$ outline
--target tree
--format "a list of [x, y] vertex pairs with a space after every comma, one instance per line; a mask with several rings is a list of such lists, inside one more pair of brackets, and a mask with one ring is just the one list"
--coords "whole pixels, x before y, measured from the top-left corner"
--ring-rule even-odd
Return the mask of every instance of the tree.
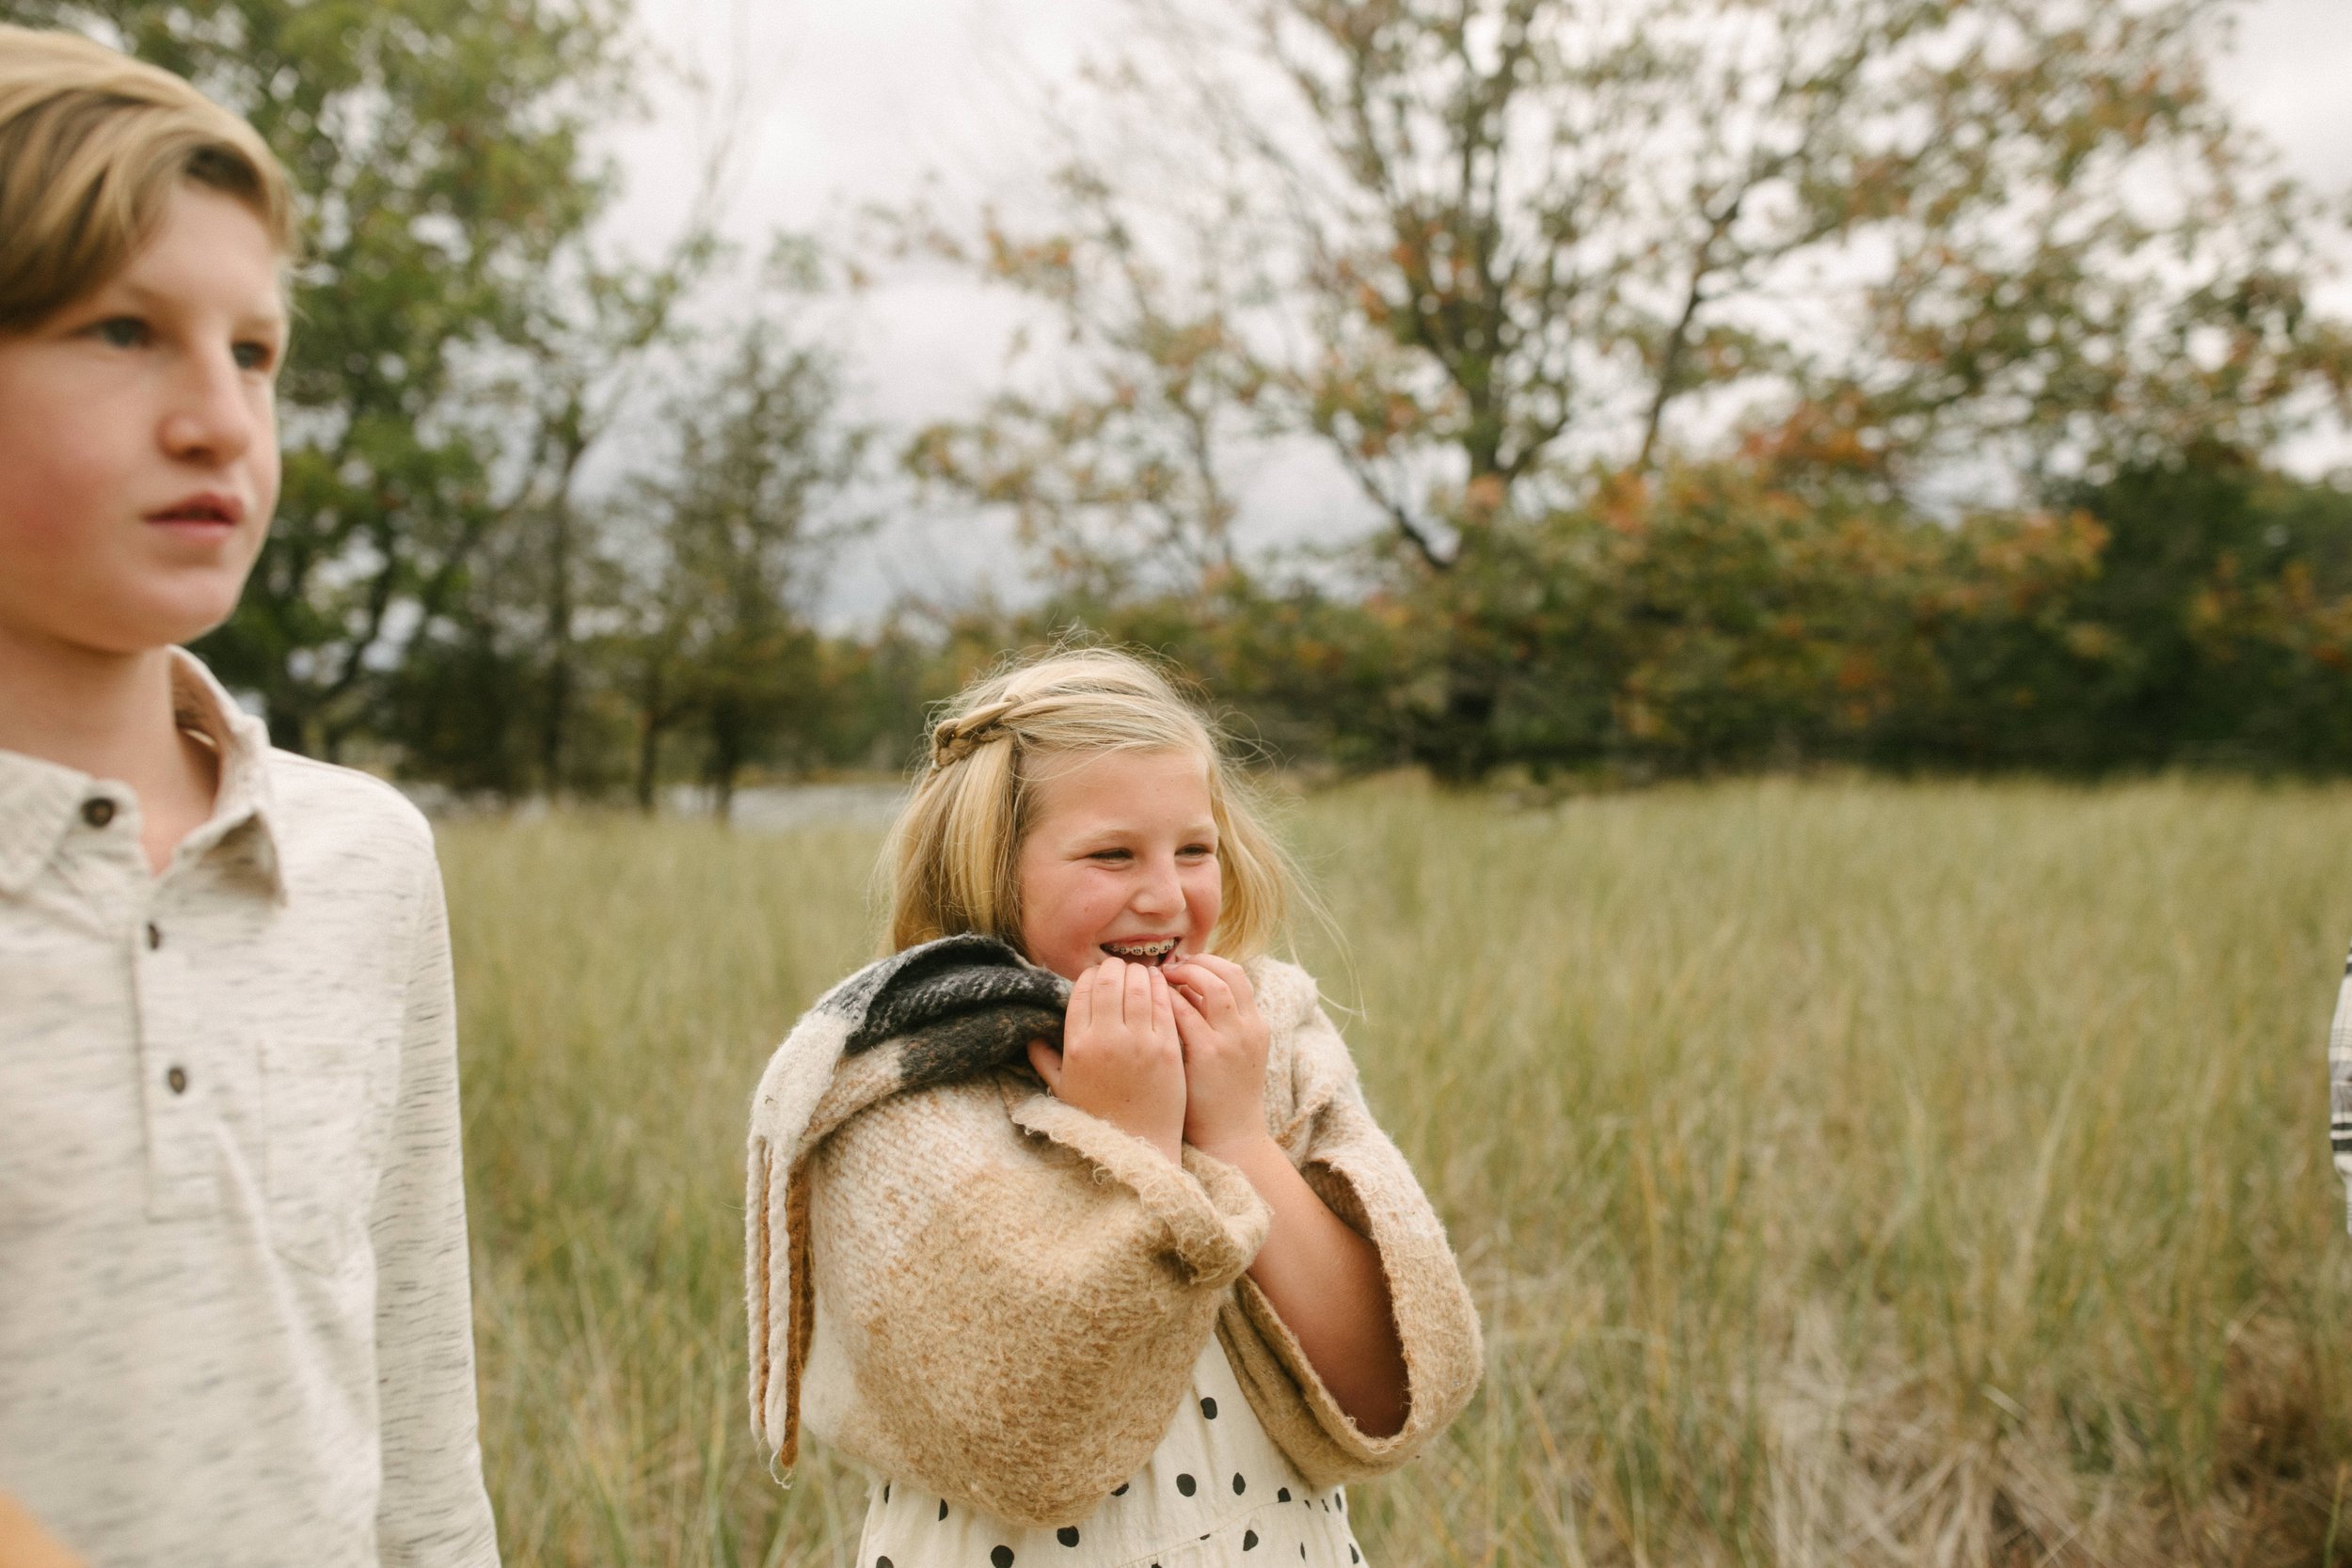
[[[979, 500], [1051, 510], [1072, 477], [1120, 472], [1122, 453], [1222, 435], [1227, 451], [1191, 459], [1203, 473], [1227, 475], [1248, 438], [1310, 435], [1354, 478], [1412, 582], [1454, 574], [1544, 516], [1582, 506], [1624, 476], [1732, 450], [1744, 431], [1795, 431], [1899, 503], [1961, 483], [1982, 500], [2030, 500], [2199, 436], [2257, 450], [2345, 399], [2352, 339], [2309, 304], [2340, 221], [2285, 181], [2211, 95], [2204, 71], [2229, 0], [1137, 0], [1147, 42], [1103, 70], [1057, 122], [1058, 174], [1009, 214], [919, 214], [919, 235], [1037, 302], [1061, 341], [1003, 400], [924, 436], [917, 467]], [[1494, 681], [1470, 657], [1449, 678], [1450, 734], [1493, 722]], [[1222, 537], [1228, 491], [1191, 483], [1194, 536]], [[1028, 456], [1042, 432], [1065, 443], [1045, 469]]]
[[701, 730], [704, 777], [724, 816], [743, 768], [774, 752], [793, 729], [813, 727], [824, 685], [818, 677], [820, 644], [806, 617], [806, 602], [825, 551], [860, 523], [841, 511], [861, 467], [869, 435], [838, 420], [838, 371], [827, 354], [792, 343], [773, 322], [759, 320], [747, 329], [714, 372], [677, 396], [669, 412], [675, 443], [658, 473], [640, 478], [630, 490], [631, 524], [614, 536], [627, 578], [619, 652], [640, 726], [635, 797], [646, 811], [653, 806], [664, 739], [690, 721]]
[[[279, 743], [331, 755], [380, 712], [390, 676], [419, 637], [458, 611], [485, 548], [510, 530], [533, 529], [552, 554], [545, 607], [555, 649], [569, 647], [564, 607], [577, 473], [610, 418], [612, 371], [662, 334], [677, 297], [712, 253], [704, 217], [655, 265], [618, 265], [596, 252], [590, 230], [614, 189], [589, 136], [631, 103], [636, 67], [625, 0], [510, 5], [473, 0], [373, 0], [367, 4], [241, 0], [194, 7], [168, 0], [0, 0], [0, 17], [89, 29], [186, 76], [247, 117], [290, 167], [305, 198], [309, 245], [294, 277], [295, 330], [280, 392], [286, 478], [275, 530], [235, 618], [202, 649], [230, 684], [260, 694]], [[562, 754], [562, 664], [540, 758], [551, 772]]]

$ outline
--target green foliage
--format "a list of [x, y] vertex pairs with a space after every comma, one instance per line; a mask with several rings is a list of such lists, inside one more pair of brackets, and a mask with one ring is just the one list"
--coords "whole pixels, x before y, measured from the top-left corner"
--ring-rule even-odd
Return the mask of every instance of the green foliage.
[[2227, 0], [1648, 0], [1611, 8], [1554, 0], [1334, 4], [1320, 0], [1136, 0], [1136, 41], [1089, 80], [1098, 89], [1057, 118], [1057, 165], [1012, 210], [916, 219], [919, 240], [1033, 302], [1062, 347], [971, 418], [928, 430], [911, 449], [917, 470], [1042, 532], [1057, 570], [1091, 525], [1206, 543], [1224, 537], [1236, 455], [1254, 435], [1312, 436], [1354, 476], [1406, 560], [1445, 571], [1521, 520], [1590, 500], [1597, 477], [1723, 453], [1723, 430], [1826, 409], [1894, 485], [1954, 456], [2027, 476], [2147, 459], [2199, 436], [2258, 450], [2347, 386], [2352, 337], [2309, 305], [2343, 218], [2285, 181], [2211, 94], [2205, 69]]
[[653, 521], [649, 554], [624, 566], [638, 581], [615, 652], [637, 700], [641, 737], [637, 800], [650, 808], [662, 735], [679, 721], [693, 719], [702, 730], [705, 780], [717, 790], [723, 814], [738, 777], [751, 762], [774, 759], [787, 737], [810, 731], [823, 705], [821, 645], [795, 607], [808, 598], [815, 560], [843, 531], [825, 512], [859, 473], [866, 436], [835, 424], [836, 372], [829, 357], [787, 342], [770, 323], [749, 328], [707, 383], [682, 393], [670, 417], [678, 439], [663, 476], [642, 480], [625, 504]]
[[[2345, 404], [2352, 334], [2313, 308], [2344, 216], [2276, 175], [2267, 152], [2212, 96], [2206, 70], [2228, 0], [1693, 0], [1327, 4], [1320, 0], [1136, 0], [1150, 25], [1057, 117], [1058, 165], [1019, 201], [910, 220], [914, 241], [1025, 299], [1053, 332], [1023, 342], [998, 396], [911, 442], [906, 461], [922, 481], [1013, 518], [1054, 597], [1007, 631], [1028, 638], [1072, 621], [1174, 653], [1294, 754], [1476, 778], [1504, 768], [1634, 778], [1834, 759], [1901, 767], [2344, 767], [2343, 492], [2267, 473], [2277, 440]], [[1235, 475], [1271, 441], [1320, 440], [1382, 522], [1370, 546], [1325, 549], [1298, 587], [1229, 547]], [[1952, 520], [1915, 499], [1960, 476], [1980, 495], [2020, 498]]]
[[[905, 216], [904, 241], [1011, 288], [1038, 310], [996, 394], [907, 441], [901, 466], [932, 493], [1010, 518], [1044, 594], [1024, 610], [972, 603], [854, 636], [819, 636], [813, 618], [832, 546], [858, 525], [873, 434], [844, 420], [838, 372], [787, 303], [825, 279], [812, 247], [783, 243], [755, 281], [728, 269], [710, 217], [725, 160], [706, 168], [706, 201], [658, 263], [619, 263], [594, 238], [613, 189], [591, 140], [644, 80], [625, 2], [0, 0], [0, 16], [91, 27], [193, 77], [251, 116], [304, 184], [311, 226], [284, 395], [288, 482], [274, 537], [236, 618], [202, 649], [233, 685], [260, 694], [281, 743], [361, 756], [468, 793], [658, 800], [662, 784], [901, 764], [923, 709], [1003, 652], [1071, 630], [1156, 647], [1193, 672], [1274, 756], [1320, 767], [1624, 780], [1828, 762], [1906, 768], [2352, 768], [2352, 498], [2274, 471], [2275, 441], [2346, 395], [2344, 328], [2311, 306], [2342, 224], [2272, 170], [2209, 92], [2204, 59], [2226, 0], [1650, 0], [1616, 10], [1543, 0], [1332, 5], [1317, 0], [1135, 0], [1156, 24], [1119, 68], [1089, 76], [1039, 205]], [[1267, 557], [1235, 544], [1243, 474], [1268, 449], [1320, 443], [1386, 521], [1377, 537]], [[1955, 459], [2009, 504], [1950, 517], [1919, 505]], [[714, 283], [755, 297], [725, 336], [695, 328], [697, 299]]]
[[2352, 767], [2352, 687], [2345, 680], [2352, 617], [2352, 491], [2268, 474], [2239, 452], [2205, 443], [2075, 491], [2081, 516], [2098, 531], [2098, 549], [2065, 591], [1945, 632], [1947, 701], [1911, 717], [1898, 741], [1926, 759], [1966, 766], [2027, 766], [2087, 773], [2182, 763], [2323, 773]]
[[24, 23], [87, 26], [189, 78], [248, 118], [290, 168], [304, 198], [308, 245], [294, 277], [295, 329], [280, 391], [286, 482], [273, 534], [234, 620], [201, 649], [229, 682], [262, 695], [279, 743], [329, 753], [373, 723], [386, 674], [416, 630], [453, 610], [483, 544], [568, 476], [567, 420], [578, 420], [580, 381], [658, 310], [668, 284], [602, 264], [587, 249], [588, 228], [612, 192], [588, 138], [631, 101], [626, 0], [575, 0], [515, 5], [480, 0], [231, 0], [194, 7], [168, 0], [4, 0], [0, 15]]
[[1409, 763], [1456, 782], [1505, 770], [1617, 781], [1817, 764], [2098, 774], [2179, 765], [2328, 773], [2352, 768], [2352, 492], [2265, 473], [2231, 450], [2211, 445], [2074, 492], [2071, 507], [1938, 522], [1824, 472], [1799, 442], [1755, 442], [1736, 459], [1621, 478], [1581, 506], [1501, 534], [1453, 569], [1364, 596], [1225, 573], [1197, 594], [1101, 602], [1064, 597], [1025, 617], [979, 618], [967, 633], [1034, 643], [1070, 627], [1156, 649], [1188, 668], [1276, 754], [1291, 762], [1371, 768]]

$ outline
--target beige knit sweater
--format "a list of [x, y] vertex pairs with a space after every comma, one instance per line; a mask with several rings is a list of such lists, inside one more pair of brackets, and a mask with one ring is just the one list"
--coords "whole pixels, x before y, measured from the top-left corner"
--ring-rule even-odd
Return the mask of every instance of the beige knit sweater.
[[[1050, 1097], [1025, 1067], [1002, 1066], [960, 1081], [893, 1093], [885, 1051], [843, 1056], [841, 1021], [820, 1002], [778, 1049], [755, 1099], [750, 1153], [749, 1270], [754, 1423], [787, 1465], [796, 1456], [801, 1402], [812, 1431], [868, 1467], [1025, 1525], [1076, 1521], [1145, 1462], [1168, 1427], [1206, 1337], [1216, 1331], [1264, 1429], [1311, 1482], [1333, 1485], [1402, 1465], [1463, 1409], [1482, 1374], [1479, 1323], [1440, 1225], [1403, 1157], [1368, 1114], [1350, 1055], [1301, 969], [1261, 959], [1249, 971], [1272, 1034], [1265, 1106], [1268, 1127], [1317, 1194], [1380, 1252], [1409, 1379], [1409, 1418], [1400, 1433], [1373, 1438], [1347, 1418], [1246, 1268], [1268, 1231], [1270, 1211], [1237, 1170], [1186, 1147], [1181, 1171], [1141, 1140]], [[810, 1109], [814, 1063], [830, 1070]]]

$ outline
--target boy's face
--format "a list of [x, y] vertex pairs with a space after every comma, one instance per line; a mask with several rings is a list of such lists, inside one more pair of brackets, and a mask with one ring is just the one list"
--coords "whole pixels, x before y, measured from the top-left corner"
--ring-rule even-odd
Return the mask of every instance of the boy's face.
[[62, 644], [97, 653], [128, 654], [192, 639], [229, 617], [267, 529], [279, 486], [273, 385], [288, 332], [276, 253], [260, 220], [238, 200], [185, 182], [174, 190], [153, 240], [114, 278], [26, 333], [0, 336], [0, 640]]

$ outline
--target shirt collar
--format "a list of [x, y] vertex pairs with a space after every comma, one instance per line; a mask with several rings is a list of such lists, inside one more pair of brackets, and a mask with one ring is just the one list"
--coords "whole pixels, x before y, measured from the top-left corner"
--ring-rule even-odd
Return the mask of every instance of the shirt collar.
[[266, 725], [260, 718], [242, 709], [199, 659], [182, 648], [171, 649], [173, 703], [176, 721], [211, 742], [221, 762], [213, 815], [183, 842], [182, 852], [193, 861], [244, 828], [250, 839], [252, 863], [281, 901], [286, 892], [278, 830], [278, 810], [268, 763], [270, 746]]
[[[208, 741], [221, 761], [213, 814], [183, 843], [180, 854], [193, 862], [241, 831], [249, 847], [252, 865], [281, 901], [286, 891], [275, 821], [277, 809], [267, 764], [269, 747], [266, 727], [260, 719], [243, 712], [200, 662], [183, 649], [170, 649], [172, 699], [176, 722]], [[20, 894], [55, 854], [87, 800], [120, 796], [86, 773], [40, 758], [0, 750], [0, 894]]]
[[91, 779], [74, 770], [29, 755], [0, 750], [0, 894], [12, 895], [23, 892], [56, 850], [72, 824], [72, 815], [90, 792]]

